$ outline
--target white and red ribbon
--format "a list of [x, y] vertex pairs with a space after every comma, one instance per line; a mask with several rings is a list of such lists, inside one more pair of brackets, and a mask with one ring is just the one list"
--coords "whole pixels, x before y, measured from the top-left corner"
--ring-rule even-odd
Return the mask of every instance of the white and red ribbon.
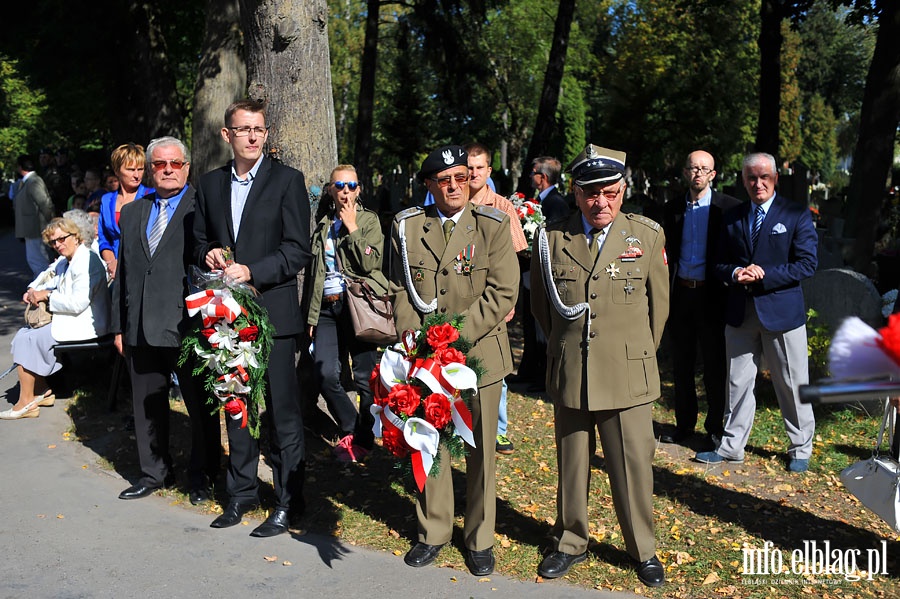
[[376, 405], [371, 406], [371, 411], [376, 420], [372, 430], [377, 438], [383, 436], [383, 427], [394, 427], [402, 432], [406, 443], [412, 450], [410, 456], [414, 478], [420, 492], [424, 492], [424, 487], [433, 465], [440, 441], [440, 433], [436, 428], [423, 419], [414, 417], [404, 420], [392, 412], [389, 407]]
[[226, 289], [209, 289], [190, 295], [185, 300], [189, 315], [193, 316], [199, 312], [203, 319], [203, 326], [208, 327], [222, 318], [231, 324], [241, 313], [242, 309], [238, 302], [234, 299], [230, 290]]

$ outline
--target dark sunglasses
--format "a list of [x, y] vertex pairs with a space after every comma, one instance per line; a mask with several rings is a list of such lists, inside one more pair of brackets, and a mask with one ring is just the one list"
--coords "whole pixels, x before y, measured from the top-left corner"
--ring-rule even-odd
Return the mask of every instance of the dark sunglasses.
[[358, 187], [359, 183], [355, 181], [343, 182], [345, 181], [335, 181], [331, 184], [338, 190], [343, 190], [345, 186], [351, 191], [355, 191]]

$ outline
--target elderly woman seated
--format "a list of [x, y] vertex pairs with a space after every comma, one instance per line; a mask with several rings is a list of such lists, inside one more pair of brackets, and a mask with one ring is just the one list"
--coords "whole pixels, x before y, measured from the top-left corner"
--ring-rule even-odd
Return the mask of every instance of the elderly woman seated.
[[43, 240], [60, 254], [60, 258], [30, 284], [23, 298], [24, 303], [35, 305], [45, 301], [53, 319], [49, 325], [38, 328], [21, 328], [12, 341], [13, 360], [17, 365], [20, 387], [19, 399], [11, 409], [0, 412], [0, 419], [9, 420], [38, 417], [41, 406], [53, 405], [55, 398], [45, 378], [58, 371], [62, 366], [56, 361], [53, 346], [59, 342], [93, 339], [108, 332], [110, 302], [105, 267], [99, 256], [87, 247], [93, 238], [90, 218], [68, 213], [66, 217], [53, 219], [43, 231]]

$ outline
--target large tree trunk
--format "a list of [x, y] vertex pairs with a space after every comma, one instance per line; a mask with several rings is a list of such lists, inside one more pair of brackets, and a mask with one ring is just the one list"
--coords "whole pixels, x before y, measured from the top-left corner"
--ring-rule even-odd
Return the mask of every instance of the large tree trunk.
[[[522, 168], [522, 173], [518, 181], [517, 190], [527, 194], [532, 190], [528, 167], [533, 159], [547, 153], [556, 124], [556, 113], [564, 70], [570, 31], [574, 13], [575, 0], [560, 0], [549, 58], [544, 80], [534, 132], [525, 161], [526, 168]], [[563, 163], [570, 157], [558, 157]]]
[[240, 23], [240, 12], [238, 0], [207, 0], [207, 6], [205, 35], [194, 96], [192, 126], [192, 173], [196, 177], [228, 162], [231, 158], [231, 147], [222, 140], [220, 133], [226, 108], [233, 102], [244, 97], [246, 89], [246, 68], [242, 53]]
[[371, 147], [374, 107], [375, 77], [376, 73], [379, 13], [380, 0], [368, 0], [364, 48], [362, 58], [356, 129], [356, 142], [354, 156], [355, 165], [358, 171], [359, 180], [364, 183], [364, 192], [372, 194], [372, 175], [369, 160], [371, 152]]
[[337, 157], [327, 26], [328, 10], [326, 0], [240, 0], [242, 21], [245, 37], [249, 98], [268, 101], [268, 123], [271, 127], [268, 143], [268, 153], [285, 164], [303, 170], [308, 186], [321, 188], [329, 180], [331, 169], [336, 165]]
[[159, 27], [159, 6], [154, 3], [130, 0], [127, 5], [127, 14], [122, 25], [129, 35], [123, 35], [121, 39], [129, 41], [119, 49], [129, 55], [129, 67], [127, 79], [119, 79], [111, 92], [113, 104], [119, 107], [114, 113], [122, 118], [111, 123], [114, 145], [130, 141], [146, 145], [151, 139], [165, 135], [182, 136], [184, 129], [184, 114], [177, 95], [175, 75], [169, 64], [165, 40]]
[[762, 0], [760, 8], [760, 31], [758, 42], [760, 57], [759, 90], [759, 114], [755, 147], [755, 151], [769, 153], [777, 157], [779, 148], [779, 124], [781, 105], [781, 50], [783, 39], [780, 26], [786, 15], [784, 4], [790, 4], [789, 0]]
[[848, 200], [849, 218], [848, 227], [856, 236], [852, 253], [851, 264], [854, 269], [865, 274], [870, 274], [876, 231], [881, 215], [881, 208], [885, 195], [886, 182], [893, 162], [894, 142], [900, 118], [900, 45], [897, 41], [900, 37], [900, 5], [891, 0], [882, 0], [876, 44], [867, 77], [860, 117], [859, 135], [854, 153]]

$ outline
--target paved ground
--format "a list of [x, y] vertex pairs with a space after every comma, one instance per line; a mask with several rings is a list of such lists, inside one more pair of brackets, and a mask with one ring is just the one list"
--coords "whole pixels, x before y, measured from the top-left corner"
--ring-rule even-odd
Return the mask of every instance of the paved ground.
[[[223, 530], [210, 529], [210, 516], [183, 509], [159, 496], [128, 502], [117, 500], [118, 493], [129, 484], [116, 473], [102, 468], [95, 452], [63, 435], [71, 424], [62, 402], [51, 408], [43, 408], [39, 418], [0, 423], [0, 496], [3, 508], [0, 520], [0, 546], [5, 554], [0, 570], [0, 598], [207, 597], [333, 597], [419, 599], [452, 597], [533, 598], [632, 597], [636, 595], [585, 590], [558, 581], [539, 584], [517, 581], [501, 576], [478, 579], [463, 571], [434, 567], [414, 570], [404, 565], [401, 557], [345, 545], [338, 539], [314, 534], [284, 535], [269, 539], [255, 539], [248, 536], [255, 523]], [[0, 373], [12, 363], [7, 348], [22, 319], [21, 294], [30, 278], [25, 271], [24, 251], [7, 230], [0, 231], [0, 348]], [[0, 382], [0, 395], [15, 403], [17, 380], [13, 373]]]

